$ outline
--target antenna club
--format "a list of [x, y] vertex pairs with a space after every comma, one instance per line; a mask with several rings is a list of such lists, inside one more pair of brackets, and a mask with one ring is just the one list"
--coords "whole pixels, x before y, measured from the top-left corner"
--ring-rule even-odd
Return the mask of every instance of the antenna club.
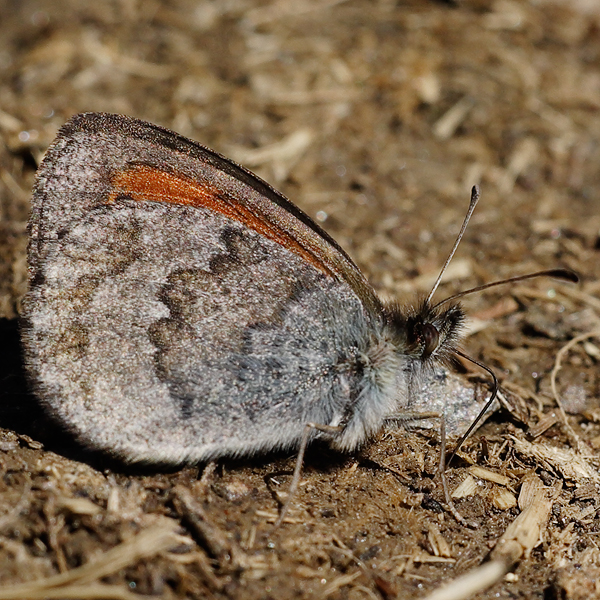
[[480, 197], [480, 191], [478, 185], [473, 185], [471, 192], [471, 196], [469, 206], [459, 233], [449, 254], [426, 300], [427, 303], [430, 304], [443, 276], [456, 251], [459, 244], [463, 237], [471, 217]]

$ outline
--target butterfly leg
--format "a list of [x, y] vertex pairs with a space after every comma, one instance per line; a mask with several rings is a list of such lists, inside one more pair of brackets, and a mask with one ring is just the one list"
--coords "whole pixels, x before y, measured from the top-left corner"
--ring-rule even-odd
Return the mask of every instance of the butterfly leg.
[[344, 429], [340, 426], [332, 426], [315, 423], [307, 423], [304, 428], [297, 457], [291, 484], [288, 492], [288, 496], [281, 509], [280, 514], [273, 528], [277, 529], [282, 523], [288, 511], [296, 492], [300, 481], [305, 451], [310, 439], [310, 435], [314, 430], [332, 434], [338, 433]]
[[446, 450], [447, 446], [446, 431], [446, 421], [444, 413], [430, 412], [423, 412], [415, 413], [408, 411], [387, 416], [385, 422], [402, 422], [427, 419], [440, 419], [440, 454], [437, 472], [438, 471], [442, 485], [447, 509], [454, 517], [458, 522], [466, 526], [471, 526], [457, 510], [451, 498], [446, 477]]

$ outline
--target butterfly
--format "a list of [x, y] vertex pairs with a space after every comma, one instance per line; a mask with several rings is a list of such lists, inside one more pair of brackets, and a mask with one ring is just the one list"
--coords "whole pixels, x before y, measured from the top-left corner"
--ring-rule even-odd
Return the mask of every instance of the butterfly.
[[[409, 309], [381, 301], [351, 258], [317, 223], [264, 181], [216, 152], [166, 129], [130, 117], [96, 112], [74, 116], [59, 132], [40, 165], [33, 194], [28, 258], [30, 286], [24, 301], [22, 337], [27, 369], [35, 391], [48, 411], [82, 443], [130, 462], [179, 464], [286, 449], [301, 449], [318, 437], [340, 451], [352, 451], [380, 431], [387, 419], [407, 408], [436, 364], [449, 364], [457, 354], [464, 318], [463, 308], [452, 298], [434, 305], [430, 297]], [[480, 195], [474, 187], [469, 216]]]

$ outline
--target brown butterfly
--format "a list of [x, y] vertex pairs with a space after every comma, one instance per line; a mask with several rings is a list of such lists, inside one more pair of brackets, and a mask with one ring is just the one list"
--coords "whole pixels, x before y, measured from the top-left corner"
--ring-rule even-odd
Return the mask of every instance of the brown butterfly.
[[[36, 391], [46, 407], [84, 443], [130, 461], [178, 463], [292, 448], [304, 449], [311, 439], [322, 438], [339, 450], [351, 451], [379, 431], [388, 417], [407, 409], [435, 364], [449, 362], [457, 353], [464, 313], [453, 297], [433, 306], [432, 296], [408, 310], [381, 301], [352, 260], [327, 233], [282, 195], [253, 174], [216, 153], [173, 132], [142, 121], [118, 115], [89, 113], [74, 116], [60, 131], [39, 168], [32, 204], [29, 253], [30, 289], [24, 301], [23, 341], [28, 369]], [[475, 188], [463, 231], [479, 195]], [[543, 273], [573, 280], [558, 270]]]

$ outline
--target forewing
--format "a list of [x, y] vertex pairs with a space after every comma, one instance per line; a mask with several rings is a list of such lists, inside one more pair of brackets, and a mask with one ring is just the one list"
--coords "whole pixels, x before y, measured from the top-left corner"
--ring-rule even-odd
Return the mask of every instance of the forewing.
[[[323, 268], [294, 248], [293, 231], [282, 214], [271, 230], [289, 240], [289, 244], [214, 206], [175, 200], [182, 189], [171, 177], [187, 183], [195, 174], [198, 190], [219, 189], [221, 184], [194, 153], [207, 151], [166, 132], [178, 155], [160, 145], [147, 152], [142, 134], [146, 125], [123, 118], [119, 123], [139, 127], [136, 149], [123, 150], [124, 140], [109, 127], [107, 134], [98, 131], [93, 144], [81, 133], [63, 131], [41, 168], [33, 204], [30, 253], [31, 287], [24, 304], [23, 338], [28, 366], [40, 396], [53, 413], [84, 442], [132, 460], [180, 462], [296, 445], [307, 421], [326, 423], [336, 419], [363, 389], [362, 361], [378, 321], [345, 279], [332, 268]], [[256, 190], [228, 180], [229, 193], [245, 194], [244, 210], [261, 201]], [[137, 176], [126, 180], [139, 167], [164, 172], [146, 186]], [[334, 247], [325, 243], [314, 247], [332, 253], [334, 264], [347, 260]], [[154, 193], [165, 183], [166, 202]], [[293, 227], [314, 231], [298, 220]]]
[[[235, 220], [271, 239], [299, 256], [327, 275], [350, 286], [368, 311], [381, 315], [381, 304], [373, 290], [354, 263], [332, 238], [304, 213], [273, 188], [250, 172], [206, 147], [163, 128], [125, 116], [100, 113], [85, 113], [74, 117], [61, 130], [47, 154], [45, 164], [41, 167], [32, 210], [30, 260], [34, 272], [39, 255], [43, 257], [45, 243], [52, 240], [72, 221], [76, 221], [92, 207], [125, 197], [142, 202], [155, 201], [207, 208]], [[61, 202], [45, 202], [45, 196], [70, 198], [67, 211]]]

